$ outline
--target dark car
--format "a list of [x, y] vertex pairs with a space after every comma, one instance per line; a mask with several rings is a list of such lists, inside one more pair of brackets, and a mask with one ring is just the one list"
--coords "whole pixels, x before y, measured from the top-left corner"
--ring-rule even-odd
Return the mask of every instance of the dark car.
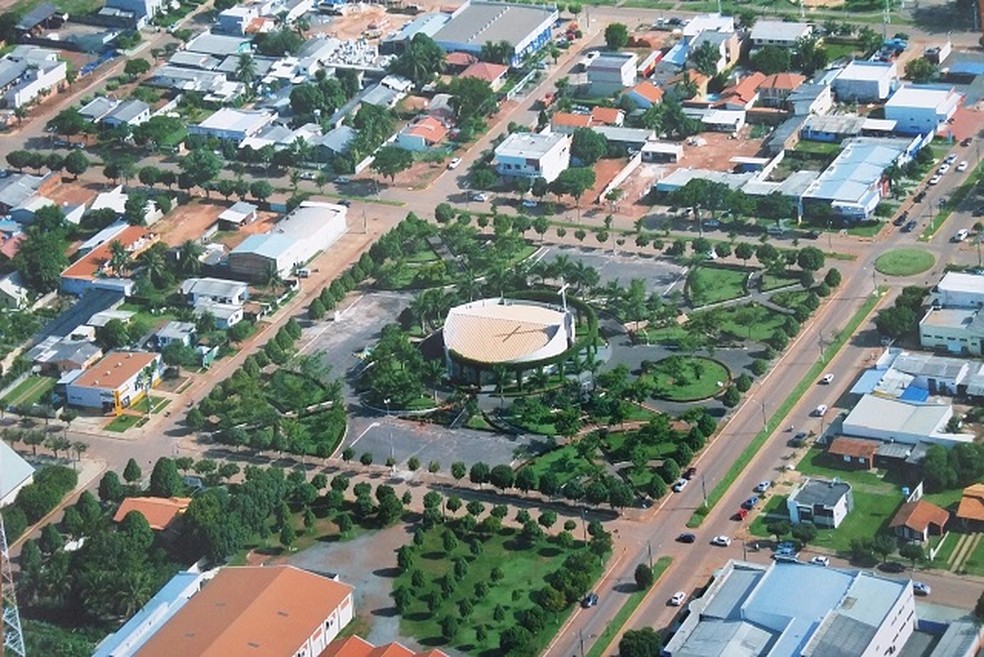
[[683, 477], [689, 480], [695, 476], [697, 472], [697, 467], [690, 467], [684, 472]]
[[819, 238], [821, 233], [818, 231], [813, 230], [815, 231], [810, 231], [806, 233], [806, 237], [809, 239], [817, 239]]
[[918, 224], [913, 220], [908, 222], [902, 227], [901, 232], [908, 233], [913, 232]]
[[879, 565], [878, 568], [880, 571], [888, 573], [901, 573], [905, 571], [905, 568], [903, 564], [896, 562], [886, 562]]
[[790, 445], [794, 447], [798, 447], [803, 445], [807, 437], [807, 433], [801, 431], [796, 434], [789, 442]]
[[676, 540], [682, 543], [695, 543], [696, 539], [696, 535], [692, 533], [681, 533]]
[[922, 202], [926, 195], [926, 191], [920, 191], [914, 196], [913, 201], [916, 203]]
[[758, 503], [759, 499], [757, 496], [751, 496], [742, 503], [742, 508], [749, 510], [753, 509]]
[[909, 215], [909, 211], [904, 211], [894, 220], [893, 224], [898, 227], [904, 225], [908, 221]]
[[591, 592], [582, 600], [581, 604], [583, 608], [589, 608], [597, 605], [599, 599], [597, 593]]
[[338, 201], [338, 204], [346, 207], [350, 207], [352, 203], [351, 200], [347, 199], [342, 199]]
[[960, 145], [964, 147], [969, 146], [972, 142], [972, 137], [967, 137], [960, 142]]

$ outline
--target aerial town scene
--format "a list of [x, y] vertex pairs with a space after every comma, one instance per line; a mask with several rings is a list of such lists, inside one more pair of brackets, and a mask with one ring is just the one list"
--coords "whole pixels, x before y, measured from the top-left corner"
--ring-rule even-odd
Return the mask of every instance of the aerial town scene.
[[441, 0], [0, 0], [0, 619], [3, 657], [974, 657], [984, 646], [984, 0]]

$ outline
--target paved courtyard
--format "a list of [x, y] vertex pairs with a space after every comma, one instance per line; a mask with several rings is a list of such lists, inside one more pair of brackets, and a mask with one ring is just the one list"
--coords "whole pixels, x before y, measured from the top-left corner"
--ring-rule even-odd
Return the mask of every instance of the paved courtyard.
[[647, 289], [664, 295], [675, 289], [681, 291], [686, 269], [666, 259], [627, 253], [614, 254], [609, 250], [551, 246], [543, 258], [544, 262], [552, 262], [562, 254], [575, 262], [581, 262], [597, 270], [601, 284], [617, 281], [626, 286], [633, 279], [644, 279]]

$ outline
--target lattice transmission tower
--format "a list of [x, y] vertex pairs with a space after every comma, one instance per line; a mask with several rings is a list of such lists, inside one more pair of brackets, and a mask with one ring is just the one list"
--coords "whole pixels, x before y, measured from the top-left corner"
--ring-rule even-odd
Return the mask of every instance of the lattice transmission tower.
[[0, 515], [0, 610], [2, 610], [2, 622], [3, 642], [0, 648], [0, 657], [6, 653], [18, 657], [25, 657], [24, 639], [18, 609], [16, 603], [15, 588], [11, 565], [8, 545], [2, 515]]

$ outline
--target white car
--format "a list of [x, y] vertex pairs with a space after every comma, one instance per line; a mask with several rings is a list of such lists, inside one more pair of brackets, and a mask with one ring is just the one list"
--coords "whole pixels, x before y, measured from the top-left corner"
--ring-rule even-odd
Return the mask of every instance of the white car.
[[771, 481], [761, 481], [753, 490], [758, 493], [763, 493], [769, 490], [771, 486]]
[[812, 415], [819, 417], [821, 417], [825, 415], [828, 409], [828, 405], [821, 404], [816, 407], [813, 412]]
[[913, 581], [912, 585], [914, 594], [920, 596], [926, 596], [930, 595], [931, 591], [931, 587], [927, 584], [921, 582]]
[[952, 164], [957, 158], [957, 154], [955, 153], [949, 153], [944, 160], [945, 165], [946, 164]]
[[830, 373], [829, 373], [825, 375], [824, 375], [820, 381], [820, 383], [825, 384], [830, 384], [834, 379], [834, 374]]
[[928, 182], [929, 185], [936, 185], [941, 181], [942, 177], [942, 176], [937, 174], [931, 177]]
[[480, 192], [475, 192], [470, 195], [470, 200], [477, 202], [488, 202], [488, 195], [484, 193]]
[[812, 558], [809, 563], [825, 567], [829, 566], [829, 559], [827, 556], [819, 555]]
[[524, 199], [522, 202], [522, 207], [527, 208], [536, 208], [538, 205], [538, 201], [531, 199]]
[[687, 479], [681, 477], [672, 487], [673, 491], [678, 493], [682, 491], [686, 486], [689, 483]]
[[937, 169], [937, 173], [941, 175], [942, 175], [946, 174], [949, 170], [951, 165], [944, 163]]
[[724, 535], [720, 535], [714, 537], [711, 541], [711, 545], [726, 547], [730, 546], [732, 540], [731, 537]]
[[681, 606], [686, 598], [686, 592], [678, 591], [668, 600], [668, 605], [677, 607]]
[[448, 162], [447, 169], [451, 170], [455, 169], [460, 165], [461, 161], [461, 157], [456, 157], [452, 159]]
[[958, 172], [962, 172], [966, 171], [969, 165], [970, 164], [966, 161], [961, 161], [956, 167], [956, 171]]

